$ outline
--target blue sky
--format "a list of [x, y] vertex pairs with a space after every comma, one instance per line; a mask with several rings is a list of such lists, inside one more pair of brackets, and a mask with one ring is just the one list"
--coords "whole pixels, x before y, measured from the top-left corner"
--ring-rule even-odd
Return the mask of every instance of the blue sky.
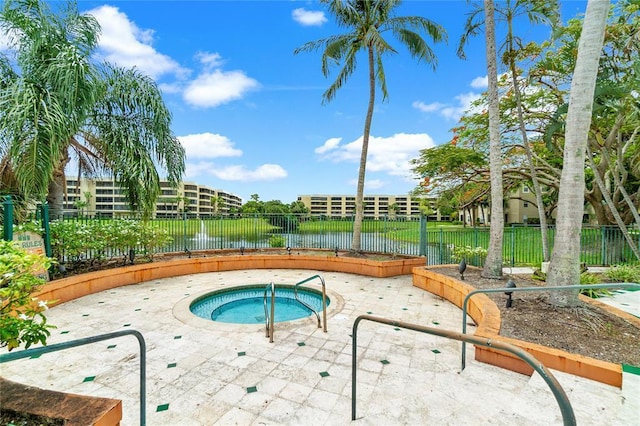
[[[173, 116], [173, 130], [187, 152], [187, 172], [184, 179], [239, 195], [245, 202], [255, 193], [264, 201], [275, 200], [290, 203], [302, 194], [355, 194], [363, 126], [368, 99], [366, 58], [360, 57], [356, 71], [332, 102], [322, 105], [322, 94], [335, 79], [338, 68], [326, 79], [322, 74], [320, 64], [321, 51], [294, 55], [294, 50], [307, 42], [344, 32], [317, 1], [264, 1], [79, 1], [79, 10], [95, 15], [102, 27], [98, 56], [119, 65], [138, 68], [158, 81]], [[428, 1], [406, 0], [397, 11], [400, 16], [420, 15], [439, 23], [448, 32], [448, 43], [432, 45], [438, 59], [437, 70], [413, 60], [397, 41], [390, 39], [398, 54], [384, 58], [389, 97], [385, 103], [378, 97], [373, 118], [366, 179], [365, 194], [406, 194], [417, 185], [408, 163], [422, 149], [446, 142], [452, 137], [449, 132], [471, 101], [487, 88], [483, 34], [467, 45], [467, 60], [460, 60], [455, 53], [470, 4], [465, 1]], [[532, 28], [522, 23], [516, 31], [526, 40], [542, 40], [550, 33], [547, 27]], [[562, 5], [563, 20], [584, 12], [586, 1], [564, 1]]]

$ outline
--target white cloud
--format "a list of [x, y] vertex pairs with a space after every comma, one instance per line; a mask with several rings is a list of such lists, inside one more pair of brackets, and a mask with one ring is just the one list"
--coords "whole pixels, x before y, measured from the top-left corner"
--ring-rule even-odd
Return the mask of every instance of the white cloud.
[[220, 67], [224, 62], [218, 53], [202, 52], [198, 52], [196, 57], [204, 67], [204, 71], [194, 80], [190, 82], [184, 90], [183, 98], [188, 104], [198, 107], [215, 107], [242, 98], [247, 92], [260, 86], [257, 81], [247, 76], [244, 72], [239, 70], [229, 71], [223, 71]]
[[420, 101], [416, 101], [412, 103], [413, 107], [423, 112], [433, 112], [441, 109], [445, 107], [446, 107], [446, 105], [438, 102], [430, 103], [432, 104], [426, 104]]
[[[472, 109], [472, 103], [481, 97], [481, 94], [473, 91], [470, 92], [458, 94], [452, 102], [446, 103], [434, 102], [427, 104], [421, 101], [414, 101], [412, 104], [413, 107], [425, 113], [431, 113], [435, 112], [440, 115], [452, 121], [458, 121], [466, 112], [477, 112]], [[477, 89], [486, 88], [488, 80], [486, 76], [482, 77], [477, 77], [471, 81], [470, 86]]]
[[181, 85], [177, 83], [159, 83], [158, 86], [162, 92], [168, 94], [172, 94], [181, 93], [183, 89]]
[[317, 154], [323, 154], [337, 148], [342, 139], [343, 138], [330, 138], [321, 146], [315, 149], [314, 152]]
[[105, 5], [85, 12], [94, 16], [98, 21], [102, 29], [99, 41], [99, 56], [110, 62], [126, 68], [136, 67], [153, 78], [158, 78], [163, 75], [170, 74], [181, 76], [188, 74], [188, 70], [184, 69], [172, 58], [156, 51], [152, 46], [154, 31], [149, 29], [145, 30], [141, 29], [116, 7]]
[[188, 181], [191, 180], [196, 180], [196, 178], [204, 175], [208, 175], [215, 167], [214, 163], [210, 162], [193, 162], [187, 161], [185, 165], [185, 174], [184, 179]]
[[467, 112], [472, 110], [471, 103], [481, 97], [481, 94], [473, 92], [466, 93], [460, 94], [454, 97], [455, 103], [445, 104], [437, 102], [426, 104], [420, 101], [413, 102], [412, 106], [420, 111], [428, 113], [435, 112], [444, 117], [452, 121], [457, 121]]
[[[380, 172], [395, 176], [406, 177], [412, 175], [410, 160], [418, 156], [420, 150], [435, 146], [433, 139], [427, 134], [410, 134], [401, 133], [388, 137], [370, 137], [367, 162], [367, 171], [372, 172]], [[362, 136], [354, 141], [340, 146], [341, 139], [337, 138], [330, 139], [322, 146], [316, 149], [316, 153], [321, 154], [321, 159], [336, 162], [344, 162], [359, 163], [362, 145]], [[330, 145], [330, 149], [325, 148]]]
[[156, 51], [152, 45], [155, 31], [148, 29], [141, 29], [116, 7], [104, 5], [86, 12], [96, 17], [102, 29], [99, 44], [99, 57], [126, 68], [136, 67], [153, 78], [157, 79], [165, 75], [172, 75], [179, 81], [161, 84], [161, 88], [164, 93], [171, 94], [182, 93], [184, 101], [193, 106], [202, 107], [215, 107], [242, 98], [249, 90], [259, 86], [258, 82], [239, 70], [223, 71], [221, 67], [224, 63], [220, 54], [209, 52], [198, 52], [195, 56], [202, 66], [203, 70], [194, 80], [184, 83], [192, 71], [183, 67], [172, 58]]
[[210, 72], [205, 72], [201, 74], [186, 87], [183, 94], [183, 99], [188, 103], [194, 106], [201, 107], [214, 107], [242, 98], [248, 91], [259, 87], [259, 83], [255, 80], [247, 76], [241, 71], [224, 71], [217, 69]]
[[185, 150], [187, 159], [198, 158], [236, 157], [243, 155], [242, 151], [233, 147], [233, 143], [226, 137], [221, 135], [206, 132], [208, 133], [195, 134], [177, 137]]
[[295, 21], [304, 26], [319, 26], [327, 22], [327, 19], [322, 11], [309, 11], [303, 8], [298, 8], [292, 11], [292, 17]]
[[187, 164], [187, 169], [185, 174], [187, 178], [205, 175], [209, 175], [221, 180], [228, 181], [254, 182], [259, 181], [271, 181], [285, 178], [289, 175], [284, 168], [276, 164], [264, 164], [254, 169], [248, 169], [245, 165], [217, 166], [210, 162], [203, 162], [201, 163], [191, 163]]
[[476, 77], [470, 84], [471, 87], [475, 89], [486, 89], [488, 86], [488, 77], [486, 76], [479, 76], [481, 77]]
[[453, 98], [457, 101], [457, 105], [452, 105], [442, 109], [438, 112], [446, 118], [450, 119], [454, 121], [458, 121], [465, 113], [472, 110], [471, 103], [482, 96], [478, 93], [470, 92], [462, 94], [458, 95]]
[[216, 53], [206, 52], [197, 52], [196, 57], [206, 69], [211, 69], [220, 67], [224, 62], [220, 54]]

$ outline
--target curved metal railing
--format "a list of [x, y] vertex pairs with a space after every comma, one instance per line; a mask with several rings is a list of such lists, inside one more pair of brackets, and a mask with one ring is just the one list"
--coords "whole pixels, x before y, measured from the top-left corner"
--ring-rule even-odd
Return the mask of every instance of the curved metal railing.
[[[265, 287], [263, 301], [265, 313], [266, 331], [266, 337], [269, 337], [269, 341], [271, 344], [274, 340], [273, 336], [274, 334], [274, 328], [275, 306], [275, 284], [272, 282]], [[267, 305], [267, 293], [270, 288], [271, 291], [270, 314]]]
[[122, 330], [105, 334], [82, 338], [70, 341], [34, 348], [4, 354], [0, 354], [0, 364], [7, 362], [25, 358], [38, 356], [42, 354], [59, 351], [80, 346], [86, 345], [127, 335], [132, 335], [138, 340], [140, 352], [139, 397], [140, 402], [139, 404], [140, 416], [139, 425], [146, 426], [146, 344], [143, 335], [139, 332], [135, 330]]
[[470, 343], [481, 346], [491, 347], [514, 354], [534, 368], [546, 382], [550, 388], [560, 408], [565, 426], [576, 426], [575, 414], [566, 394], [557, 380], [550, 371], [534, 357], [524, 350], [516, 346], [507, 343], [460, 333], [428, 327], [382, 318], [365, 315], [358, 316], [353, 324], [352, 343], [352, 420], [356, 420], [356, 392], [357, 352], [357, 329], [358, 325], [361, 320], [366, 320], [408, 329], [451, 339]]
[[323, 318], [322, 323], [324, 324], [323, 331], [327, 333], [327, 324], [326, 301], [326, 288], [324, 279], [319, 275], [314, 275], [295, 284], [294, 287], [294, 296], [296, 300], [312, 312], [317, 317], [318, 328], [322, 327], [319, 313], [308, 304], [298, 298], [298, 287], [305, 283], [317, 278], [320, 280], [322, 288], [322, 300]]

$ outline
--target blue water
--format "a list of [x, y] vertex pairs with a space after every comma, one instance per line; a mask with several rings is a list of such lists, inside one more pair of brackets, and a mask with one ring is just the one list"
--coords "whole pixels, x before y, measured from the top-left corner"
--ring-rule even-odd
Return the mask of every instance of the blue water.
[[[191, 312], [200, 317], [219, 322], [245, 324], [265, 324], [264, 297], [265, 286], [244, 286], [210, 293], [194, 301], [190, 307]], [[303, 318], [313, 315], [311, 311], [295, 299], [293, 287], [276, 286], [276, 290], [274, 322], [282, 322]], [[298, 288], [298, 297], [318, 312], [322, 311], [322, 297], [319, 292]], [[270, 303], [271, 293], [270, 288], [267, 293], [267, 307], [270, 313]], [[325, 304], [329, 305], [328, 297]]]

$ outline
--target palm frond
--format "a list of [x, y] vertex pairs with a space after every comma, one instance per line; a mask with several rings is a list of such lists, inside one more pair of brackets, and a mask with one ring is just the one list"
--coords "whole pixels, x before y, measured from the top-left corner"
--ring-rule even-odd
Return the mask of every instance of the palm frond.
[[329, 102], [335, 97], [336, 93], [353, 73], [355, 71], [357, 63], [356, 60], [357, 48], [351, 45], [345, 55], [344, 63], [337, 76], [334, 82], [323, 95], [323, 103]]
[[[185, 170], [185, 150], [170, 130], [171, 114], [162, 99], [161, 93], [154, 80], [134, 69], [125, 69], [108, 65], [104, 67], [103, 75], [104, 89], [103, 96], [97, 103], [88, 120], [86, 128], [88, 134], [85, 139], [102, 158], [107, 168], [113, 171], [115, 178], [124, 185], [126, 194], [132, 206], [141, 209], [146, 213], [152, 211], [158, 194], [159, 168], [165, 170], [170, 181], [175, 185], [182, 177]], [[141, 181], [149, 178], [148, 182]]]
[[386, 100], [388, 97], [388, 92], [386, 82], [386, 78], [381, 54], [376, 56], [376, 66], [375, 68], [376, 78], [382, 94], [382, 101]]
[[420, 61], [423, 61], [435, 70], [437, 63], [437, 57], [431, 48], [418, 33], [404, 29], [397, 30], [396, 35], [408, 49], [412, 57], [416, 58]]
[[339, 65], [341, 60], [345, 58], [349, 52], [354, 50], [354, 43], [356, 45], [355, 50], [360, 50], [358, 43], [359, 43], [358, 39], [352, 34], [347, 34], [334, 37], [327, 44], [321, 58], [323, 75], [326, 77], [329, 75], [331, 66], [335, 65]]
[[466, 59], [466, 55], [464, 51], [464, 48], [470, 39], [478, 35], [481, 31], [484, 24], [484, 8], [478, 5], [474, 5], [474, 9], [467, 14], [467, 18], [463, 28], [465, 29], [460, 39], [456, 54], [462, 59]]

